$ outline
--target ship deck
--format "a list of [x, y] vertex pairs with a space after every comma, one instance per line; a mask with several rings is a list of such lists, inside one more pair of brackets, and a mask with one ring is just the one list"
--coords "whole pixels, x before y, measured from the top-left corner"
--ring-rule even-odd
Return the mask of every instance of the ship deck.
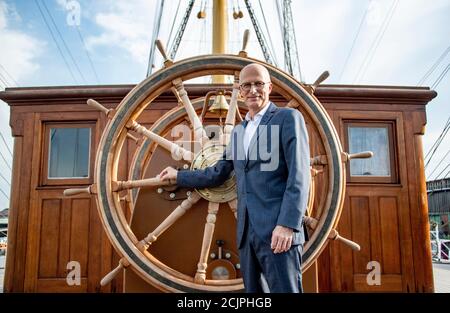
[[434, 278], [435, 292], [438, 293], [450, 293], [450, 264], [448, 263], [433, 263], [433, 272]]

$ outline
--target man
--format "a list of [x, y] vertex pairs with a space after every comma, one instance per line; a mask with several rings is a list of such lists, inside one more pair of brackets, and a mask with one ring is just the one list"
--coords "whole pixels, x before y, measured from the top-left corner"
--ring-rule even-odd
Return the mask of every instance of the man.
[[[310, 177], [309, 161], [310, 157], [307, 131], [302, 115], [296, 110], [288, 108], [279, 108], [268, 100], [272, 87], [269, 73], [264, 66], [254, 63], [244, 67], [240, 74], [240, 92], [248, 108], [248, 112], [242, 124], [235, 127], [232, 133], [231, 140], [222, 160], [218, 161], [215, 165], [202, 170], [188, 171], [177, 171], [169, 166], [160, 173], [161, 180], [175, 179], [180, 187], [203, 188], [221, 185], [234, 169], [237, 182], [238, 197], [237, 242], [239, 250], [241, 270], [246, 292], [264, 292], [262, 274], [265, 278], [270, 292], [302, 292], [301, 269], [301, 256], [306, 233], [303, 220], [307, 205]], [[267, 148], [271, 149], [267, 156]]]

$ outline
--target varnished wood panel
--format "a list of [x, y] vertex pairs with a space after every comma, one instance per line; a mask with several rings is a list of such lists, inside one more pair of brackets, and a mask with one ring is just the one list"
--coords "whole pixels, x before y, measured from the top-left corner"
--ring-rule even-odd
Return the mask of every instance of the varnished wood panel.
[[[353, 290], [353, 276], [354, 272], [353, 270], [354, 266], [353, 261], [352, 252], [350, 248], [338, 242], [333, 242], [333, 244], [336, 248], [336, 252], [339, 257], [336, 261], [336, 266], [340, 268], [339, 272], [341, 277], [341, 285], [337, 287], [342, 291], [349, 291]], [[352, 238], [352, 210], [349, 204], [351, 205], [351, 201], [348, 200], [351, 199], [347, 197], [347, 204], [344, 203], [343, 211], [341, 215], [341, 218], [338, 229], [339, 233], [343, 236], [347, 238]]]
[[[370, 248], [371, 260], [376, 261], [380, 263], [383, 257], [382, 250], [382, 230], [380, 220], [380, 211], [378, 197], [368, 197], [369, 201], [369, 205], [370, 211], [369, 209], [370, 230], [368, 230], [370, 238]], [[363, 272], [367, 274], [367, 270]]]
[[25, 279], [28, 232], [28, 220], [31, 184], [31, 173], [32, 161], [31, 156], [34, 138], [34, 113], [29, 112], [20, 115], [16, 125], [23, 130], [19, 132], [24, 137], [16, 137], [13, 163], [12, 184], [12, 198], [10, 212], [10, 219], [8, 235], [8, 249], [5, 274], [4, 292], [23, 292]]
[[398, 224], [398, 218], [397, 199], [392, 197], [380, 197], [379, 204], [381, 230], [382, 246], [382, 269], [383, 273], [394, 274], [401, 274], [400, 263], [400, 251], [401, 251], [399, 239]]
[[58, 265], [58, 269], [56, 277], [65, 277], [67, 273], [67, 265], [70, 260], [70, 246], [70, 242], [72, 227], [72, 214], [71, 209], [72, 199], [63, 199], [62, 202], [60, 227], [59, 238], [59, 244]]
[[42, 278], [57, 277], [58, 259], [58, 252], [60, 223], [61, 201], [60, 199], [45, 199], [42, 201], [41, 216], [41, 222], [39, 246], [39, 272], [38, 277]]
[[367, 275], [356, 274], [354, 278], [355, 291], [360, 292], [402, 292], [402, 275], [388, 274], [381, 275], [380, 280], [380, 285], [369, 285], [367, 282]]
[[86, 292], [87, 280], [86, 278], [81, 278], [81, 284], [73, 286], [68, 285], [65, 278], [61, 278], [59, 279], [41, 279], [37, 282], [36, 291], [34, 292], [51, 293], [77, 293]]
[[108, 247], [110, 251], [111, 249], [110, 245], [107, 239], [99, 218], [94, 197], [92, 197], [90, 201], [89, 220], [89, 246], [87, 276], [88, 274], [87, 287], [88, 292], [96, 292], [100, 291], [99, 282], [102, 274], [110, 269], [110, 263], [106, 270], [104, 264], [110, 261], [111, 255], [103, 252], [103, 246], [106, 241], [109, 245]]
[[354, 268], [354, 273], [366, 273], [367, 271], [366, 267], [368, 262], [372, 261], [371, 254], [371, 248], [370, 231], [369, 233], [371, 223], [375, 221], [370, 221], [369, 208], [369, 201], [368, 197], [350, 197], [350, 204], [352, 236], [351, 238], [361, 246], [361, 250], [357, 253], [352, 251]]
[[[18, 229], [20, 225], [19, 214], [20, 197], [18, 192], [11, 194], [10, 208], [9, 211], [8, 234], [8, 252], [6, 256], [6, 260], [5, 265], [8, 271], [5, 271], [4, 282], [4, 291], [7, 292], [19, 291], [24, 286], [15, 285], [14, 277], [15, 263], [19, 260], [15, 258], [19, 251], [18, 241], [19, 237]], [[23, 154], [23, 137], [14, 137], [14, 153], [11, 182], [11, 191], [20, 190], [22, 180], [20, 176]], [[16, 276], [21, 276], [18, 272]]]
[[318, 273], [318, 288], [320, 293], [329, 292], [331, 291], [331, 275], [330, 266], [331, 268], [330, 261], [330, 247], [328, 243], [325, 248], [322, 252], [317, 261]]
[[73, 199], [71, 209], [71, 227], [70, 250], [70, 261], [76, 261], [80, 263], [81, 277], [87, 277], [88, 255], [90, 248], [95, 248], [89, 246], [89, 235], [90, 203], [90, 199]]
[[[92, 247], [89, 242], [90, 234], [89, 230], [91, 217], [91, 199], [82, 198], [66, 199], [61, 199], [62, 191], [57, 191], [53, 190], [48, 192], [42, 190], [40, 193], [44, 194], [39, 211], [41, 212], [39, 232], [37, 237], [39, 242], [39, 252], [35, 257], [38, 267], [38, 271], [37, 275], [34, 279], [36, 283], [29, 283], [40, 291], [45, 291], [43, 286], [50, 286], [52, 281], [59, 286], [65, 280], [68, 273], [67, 266], [69, 262], [74, 261], [79, 262], [80, 266], [80, 274], [81, 278], [87, 278], [87, 272], [89, 267], [88, 260], [88, 255]], [[66, 286], [59, 291], [73, 289], [79, 290], [88, 288], [87, 286]], [[56, 199], [45, 199], [49, 196], [53, 196]], [[82, 284], [87, 283], [87, 279], [83, 279]], [[29, 266], [33, 266], [31, 260]]]

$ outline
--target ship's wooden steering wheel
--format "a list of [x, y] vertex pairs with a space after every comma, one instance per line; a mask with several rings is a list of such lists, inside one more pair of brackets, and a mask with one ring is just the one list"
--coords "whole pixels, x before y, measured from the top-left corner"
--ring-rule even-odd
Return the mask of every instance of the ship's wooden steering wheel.
[[[263, 64], [269, 71], [275, 91], [286, 99], [287, 106], [301, 111], [307, 124], [310, 139], [312, 180], [306, 222], [310, 231], [310, 239], [304, 246], [302, 270], [306, 270], [317, 258], [329, 239], [338, 239], [356, 249], [360, 249], [357, 244], [339, 236], [335, 229], [341, 212], [345, 187], [345, 162], [354, 157], [369, 157], [370, 153], [351, 155], [343, 152], [337, 133], [327, 113], [313, 93], [322, 78], [311, 85], [302, 84], [281, 70], [255, 59], [248, 58], [245, 49], [246, 39], [239, 55], [205, 55], [174, 62], [168, 59], [160, 43], [159, 48], [165, 59], [165, 66], [136, 86], [122, 101], [116, 109], [107, 109], [91, 98], [87, 103], [105, 112], [110, 120], [102, 136], [96, 157], [95, 184], [85, 189], [67, 189], [65, 195], [72, 195], [84, 191], [96, 195], [98, 207], [102, 222], [111, 242], [121, 258], [118, 266], [102, 280], [102, 285], [106, 284], [123, 268], [130, 268], [145, 281], [164, 291], [175, 292], [225, 292], [243, 290], [243, 284], [239, 271], [239, 263], [234, 238], [225, 238], [234, 234], [237, 203], [234, 177], [230, 178], [223, 186], [201, 190], [180, 190], [166, 182], [161, 182], [156, 174], [168, 165], [189, 168], [202, 168], [213, 164], [221, 155], [236, 121], [236, 112], [245, 112], [245, 105], [239, 100], [237, 79], [240, 71], [245, 65], [255, 62]], [[206, 123], [199, 116], [205, 98], [190, 99], [182, 83], [187, 80], [210, 75], [232, 75], [235, 79], [231, 94], [230, 104], [225, 123], [220, 129], [220, 135], [211, 139], [204, 127]], [[138, 123], [139, 116], [165, 91], [171, 89], [175, 94], [180, 104], [165, 114], [149, 129]], [[118, 172], [122, 149], [128, 138], [134, 139], [137, 145], [127, 181], [119, 181]], [[182, 123], [190, 125], [198, 152], [170, 140], [170, 131]], [[128, 219], [124, 205], [134, 210], [132, 221]], [[133, 226], [133, 222], [142, 224], [142, 214], [146, 214], [147, 226]], [[161, 246], [176, 245], [170, 248], [170, 253], [161, 253]], [[196, 249], [182, 249], [187, 243], [193, 241]], [[218, 247], [218, 253], [211, 253], [213, 241]], [[184, 224], [177, 232], [176, 228], [178, 223]], [[165, 235], [173, 238], [164, 242]], [[191, 270], [184, 270], [188, 264]]]

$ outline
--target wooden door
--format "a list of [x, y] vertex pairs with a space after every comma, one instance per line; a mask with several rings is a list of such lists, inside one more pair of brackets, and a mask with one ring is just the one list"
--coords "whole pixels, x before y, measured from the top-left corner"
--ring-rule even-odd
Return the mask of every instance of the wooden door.
[[[63, 192], [66, 188], [77, 186], [86, 186], [93, 183], [93, 167], [96, 149], [104, 122], [100, 117], [100, 113], [92, 112], [77, 112], [55, 113], [50, 112], [38, 113], [34, 114], [34, 140], [31, 158], [32, 159], [30, 203], [29, 213], [24, 288], [25, 292], [93, 292], [100, 291], [99, 283], [102, 273], [107, 273], [111, 268], [111, 262], [113, 251], [102, 228], [98, 215], [94, 196], [88, 195], [82, 195], [72, 198], [64, 197]], [[79, 127], [90, 130], [89, 165], [89, 175], [84, 178], [49, 178], [50, 158], [49, 145], [49, 134], [52, 129], [70, 129]], [[79, 275], [79, 285], [72, 275], [67, 275], [74, 270], [73, 274]], [[62, 143], [63, 148], [70, 149], [71, 147]], [[111, 290], [109, 285], [105, 291]]]
[[[391, 165], [388, 171], [389, 175], [381, 176], [370, 175], [352, 176], [350, 169], [351, 165], [347, 165], [347, 181], [345, 201], [338, 228], [340, 234], [360, 244], [362, 251], [356, 252], [336, 242], [331, 242], [320, 259], [322, 291], [361, 291], [410, 292], [417, 291], [417, 279], [415, 271], [415, 266], [419, 267], [419, 263], [414, 264], [414, 259], [418, 260], [413, 247], [415, 236], [419, 242], [427, 240], [412, 232], [411, 221], [414, 215], [414, 206], [410, 201], [411, 176], [407, 173], [408, 163], [414, 164], [414, 156], [406, 157], [407, 145], [413, 146], [414, 134], [408, 134], [408, 130], [405, 125], [403, 112], [358, 111], [333, 111], [332, 116], [340, 135], [344, 150], [349, 151], [349, 142], [348, 125], [352, 125], [382, 128], [384, 124], [388, 129], [391, 125], [390, 131], [385, 131], [388, 135], [389, 157], [386, 161]], [[374, 280], [372, 274], [379, 270], [381, 275], [378, 282]]]

